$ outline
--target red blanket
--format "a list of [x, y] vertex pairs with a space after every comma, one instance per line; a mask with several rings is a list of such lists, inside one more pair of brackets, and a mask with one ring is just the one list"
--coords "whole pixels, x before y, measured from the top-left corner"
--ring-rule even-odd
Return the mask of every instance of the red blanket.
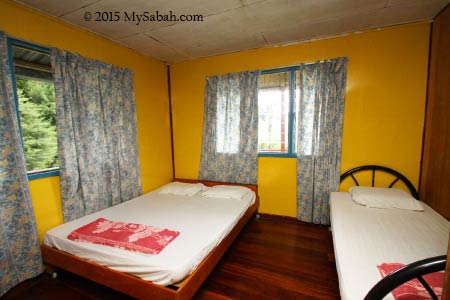
[[[430, 299], [430, 296], [426, 290], [418, 280], [414, 279], [398, 287], [391, 292], [396, 300], [426, 300]], [[435, 293], [440, 299], [442, 295], [444, 280], [444, 272], [437, 272], [429, 274], [423, 276], [424, 280], [428, 283]], [[383, 278], [406, 265], [399, 263], [384, 263], [379, 266], [377, 266]]]
[[179, 232], [162, 228], [130, 223], [110, 221], [102, 218], [100, 218], [71, 232], [67, 238], [75, 241], [92, 243], [110, 246], [136, 252], [142, 252], [148, 254], [158, 254], [172, 241], [179, 235]]

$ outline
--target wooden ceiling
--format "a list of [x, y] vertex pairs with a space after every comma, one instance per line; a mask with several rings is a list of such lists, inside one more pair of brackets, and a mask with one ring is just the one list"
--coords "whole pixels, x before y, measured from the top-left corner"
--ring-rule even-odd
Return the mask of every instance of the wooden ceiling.
[[[100, 35], [159, 60], [169, 63], [257, 48], [279, 45], [326, 37], [350, 32], [432, 19], [448, 4], [450, 0], [169, 0], [64, 0], [15, 0], [17, 2], [69, 23]], [[156, 12], [161, 15], [174, 14], [177, 18], [182, 15], [201, 16], [201, 21], [149, 21], [156, 16]], [[150, 20], [138, 22], [137, 16], [146, 14]]]

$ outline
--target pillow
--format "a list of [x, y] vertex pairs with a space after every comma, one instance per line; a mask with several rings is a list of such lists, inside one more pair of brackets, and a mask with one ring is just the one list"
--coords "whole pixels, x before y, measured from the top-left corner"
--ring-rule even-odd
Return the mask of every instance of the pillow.
[[399, 189], [389, 188], [367, 187], [356, 186], [349, 189], [353, 201], [357, 203], [368, 207], [381, 208], [395, 208], [409, 210], [419, 211], [423, 211], [424, 209], [420, 202], [418, 201], [405, 191]]
[[206, 188], [203, 184], [199, 183], [190, 183], [176, 182], [172, 182], [165, 185], [160, 189], [159, 193], [162, 194], [170, 194], [179, 195], [192, 196], [206, 189]]
[[239, 200], [241, 199], [249, 193], [251, 192], [251, 189], [241, 186], [216, 185], [206, 190], [201, 194], [203, 197], [224, 198], [235, 199]]

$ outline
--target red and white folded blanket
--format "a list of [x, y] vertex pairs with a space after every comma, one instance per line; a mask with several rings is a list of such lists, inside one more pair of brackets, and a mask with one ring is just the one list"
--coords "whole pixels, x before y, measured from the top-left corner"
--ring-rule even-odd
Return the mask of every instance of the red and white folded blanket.
[[[398, 287], [391, 292], [396, 300], [426, 300], [430, 299], [430, 296], [426, 290], [420, 282], [416, 278]], [[435, 272], [423, 276], [423, 278], [431, 287], [438, 298], [441, 299], [443, 290], [444, 278], [444, 272]], [[379, 269], [379, 270], [383, 278], [406, 265], [399, 263], [384, 263], [376, 267]]]
[[138, 224], [110, 221], [103, 218], [100, 218], [73, 231], [66, 238], [79, 242], [84, 242], [110, 246], [136, 252], [140, 252], [148, 254], [158, 254], [171, 242], [179, 235], [178, 231]]

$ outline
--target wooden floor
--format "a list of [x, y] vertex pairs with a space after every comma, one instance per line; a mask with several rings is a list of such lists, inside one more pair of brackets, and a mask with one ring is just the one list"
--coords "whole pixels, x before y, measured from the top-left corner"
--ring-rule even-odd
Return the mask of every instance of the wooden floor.
[[[289, 220], [263, 216], [259, 219], [250, 221], [228, 252], [194, 297], [195, 300], [256, 299], [262, 300], [267, 299], [300, 299], [305, 300], [320, 299], [339, 300], [339, 296], [337, 276], [334, 262], [328, 260], [332, 251], [331, 237], [327, 227], [311, 225]], [[60, 271], [56, 279], [52, 279], [49, 275], [45, 274], [25, 282], [19, 285], [0, 298], [2, 300], [44, 300], [59, 299], [72, 300], [117, 299], [126, 300], [131, 298], [71, 274]]]

